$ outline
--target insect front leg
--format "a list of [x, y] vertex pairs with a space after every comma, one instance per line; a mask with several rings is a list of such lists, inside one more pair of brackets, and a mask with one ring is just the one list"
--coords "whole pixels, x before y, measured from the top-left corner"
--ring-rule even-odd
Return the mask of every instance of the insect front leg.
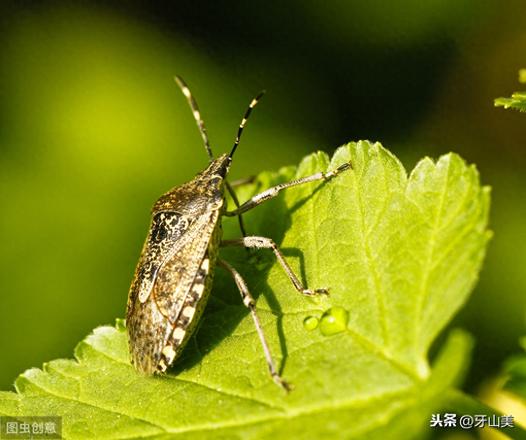
[[322, 180], [326, 181], [334, 177], [344, 171], [352, 168], [351, 163], [344, 163], [334, 170], [329, 172], [321, 172], [302, 178], [294, 180], [274, 186], [254, 196], [235, 210], [225, 212], [224, 215], [229, 216], [237, 216], [253, 208], [266, 201], [275, 197], [283, 190], [292, 187], [315, 181]]
[[272, 239], [258, 236], [249, 236], [239, 239], [221, 241], [221, 246], [242, 246], [247, 248], [264, 249], [271, 249], [290, 280], [297, 291], [302, 294], [309, 296], [321, 294], [328, 295], [328, 289], [326, 288], [310, 289], [304, 286], [303, 284], [287, 262], [283, 254]]
[[245, 185], [254, 183], [256, 179], [256, 176], [252, 175], [252, 176], [247, 177], [234, 180], [229, 182], [229, 183], [232, 188], [236, 188]]
[[232, 276], [242, 297], [244, 305], [249, 309], [257, 331], [261, 344], [263, 348], [267, 364], [272, 378], [276, 384], [288, 391], [292, 389], [291, 385], [284, 380], [279, 374], [274, 363], [271, 353], [255, 308], [255, 302], [249, 291], [246, 283], [240, 274], [228, 263], [223, 260], [218, 260], [218, 265], [227, 270]]
[[[241, 208], [240, 207], [240, 204], [236, 194], [231, 184], [225, 180], [225, 183], [227, 190], [231, 196], [237, 209]], [[240, 230], [243, 237], [247, 236], [246, 231], [242, 217], [241, 213], [237, 214]]]

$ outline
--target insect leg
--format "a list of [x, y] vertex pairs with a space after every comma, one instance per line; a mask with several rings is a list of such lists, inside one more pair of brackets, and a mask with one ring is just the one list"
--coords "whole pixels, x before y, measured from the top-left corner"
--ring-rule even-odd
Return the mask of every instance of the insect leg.
[[272, 250], [280, 264], [297, 291], [304, 295], [310, 296], [320, 294], [328, 295], [328, 288], [309, 289], [304, 286], [287, 262], [283, 254], [272, 239], [258, 236], [248, 236], [240, 239], [230, 240], [225, 240], [221, 242], [221, 246], [243, 246], [249, 248], [263, 249], [267, 248]]
[[265, 356], [269, 371], [275, 383], [285, 389], [286, 391], [290, 391], [292, 388], [290, 384], [283, 380], [277, 371], [267, 342], [255, 308], [255, 302], [249, 291], [245, 281], [239, 273], [228, 263], [223, 260], [218, 260], [218, 264], [229, 272], [233, 277], [242, 297], [244, 305], [249, 309], [255, 325]]
[[329, 172], [321, 172], [302, 178], [279, 184], [264, 191], [254, 196], [235, 210], [225, 212], [225, 215], [230, 216], [235, 216], [245, 212], [270, 199], [274, 198], [284, 189], [319, 180], [328, 180], [334, 177], [344, 171], [352, 168], [351, 163], [344, 163], [334, 170]]
[[[232, 198], [237, 209], [241, 208], [240, 207], [240, 204], [236, 194], [231, 185], [225, 179], [225, 184], [228, 191]], [[242, 236], [245, 237], [247, 236], [242, 217], [241, 213], [237, 215]]]
[[230, 186], [233, 188], [244, 185], [254, 183], [255, 179], [256, 181], [256, 176], [250, 176], [248, 177], [242, 178], [234, 180], [230, 182]]

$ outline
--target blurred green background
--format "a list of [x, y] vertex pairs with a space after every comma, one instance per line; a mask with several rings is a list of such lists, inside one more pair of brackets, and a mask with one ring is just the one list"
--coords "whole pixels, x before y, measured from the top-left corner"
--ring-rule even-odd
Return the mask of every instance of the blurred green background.
[[424, 155], [435, 157], [452, 150], [478, 166], [484, 183], [494, 186], [491, 227], [495, 232], [477, 290], [453, 324], [467, 328], [476, 338], [476, 348], [467, 387], [475, 390], [484, 379], [498, 372], [503, 358], [518, 350], [517, 338], [524, 333], [526, 241], [526, 115], [493, 108], [493, 99], [518, 89], [517, 70], [526, 65], [526, 4], [522, 1], [433, 0], [429, 1], [307, 1], [257, 2], [107, 2], [3, 1], [0, 6], [0, 389], [11, 389], [16, 374], [56, 357], [71, 357], [75, 344], [95, 327], [123, 317], [129, 284], [148, 227], [150, 206], [162, 192], [185, 181], [206, 165], [207, 158], [187, 104], [171, 78], [177, 72], [187, 80], [199, 103], [216, 153], [229, 150], [242, 114], [253, 95], [264, 87], [268, 92], [249, 123], [232, 172], [235, 179], [296, 162], [317, 148], [330, 152], [347, 141], [362, 139], [378, 140], [400, 157], [409, 170]]

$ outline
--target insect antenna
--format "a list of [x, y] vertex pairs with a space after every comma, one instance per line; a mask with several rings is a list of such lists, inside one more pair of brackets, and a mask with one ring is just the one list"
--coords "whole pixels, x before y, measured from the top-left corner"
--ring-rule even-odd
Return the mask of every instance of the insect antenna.
[[198, 105], [185, 81], [178, 75], [175, 75], [174, 79], [177, 84], [180, 88], [182, 92], [185, 96], [191, 108], [193, 115], [198, 127], [202, 138], [204, 143], [205, 148], [209, 157], [210, 162], [214, 160], [214, 157], [210, 145], [206, 129], [200, 113]]
[[239, 144], [240, 138], [246, 123], [253, 109], [257, 104], [261, 98], [265, 93], [264, 89], [251, 101], [249, 105], [239, 126], [235, 141], [232, 149], [229, 155], [231, 159]]

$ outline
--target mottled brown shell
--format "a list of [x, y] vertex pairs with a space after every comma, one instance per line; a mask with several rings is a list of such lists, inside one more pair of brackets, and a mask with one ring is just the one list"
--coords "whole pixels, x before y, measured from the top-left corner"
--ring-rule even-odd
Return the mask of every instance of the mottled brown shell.
[[159, 198], [153, 207], [151, 226], [138, 263], [129, 293], [126, 318], [132, 364], [140, 371], [146, 374], [165, 371], [179, 355], [194, 330], [207, 301], [211, 288], [221, 233], [220, 218], [224, 203], [223, 181], [231, 161], [227, 155], [221, 155], [191, 181], [174, 188]]

